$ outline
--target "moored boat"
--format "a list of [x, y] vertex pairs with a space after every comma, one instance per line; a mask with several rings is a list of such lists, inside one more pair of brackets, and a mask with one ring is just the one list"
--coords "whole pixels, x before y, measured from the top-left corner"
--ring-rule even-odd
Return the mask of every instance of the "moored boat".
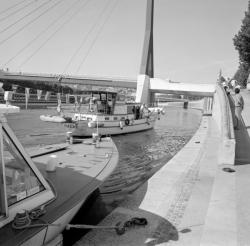
[[155, 107], [148, 108], [145, 104], [133, 103], [117, 102], [117, 92], [99, 91], [92, 91], [89, 99], [89, 103], [83, 107], [85, 112], [81, 112], [81, 106], [79, 112], [73, 115], [72, 120], [73, 124], [67, 124], [65, 125], [71, 128], [75, 128], [72, 133], [72, 137], [88, 137], [97, 132], [101, 135], [114, 135], [137, 132], [152, 129], [154, 126], [156, 120], [159, 119], [160, 115], [163, 112], [162, 109], [163, 108]]
[[1, 155], [0, 174], [2, 182], [0, 192], [0, 246], [9, 245], [45, 245], [51, 243], [65, 228], [90, 195], [95, 191], [114, 170], [118, 162], [118, 152], [111, 138], [93, 139], [86, 139], [78, 144], [68, 144], [52, 145], [37, 149], [29, 153], [24, 149], [7, 123], [4, 113], [18, 112], [19, 108], [12, 106], [0, 106], [0, 151]]

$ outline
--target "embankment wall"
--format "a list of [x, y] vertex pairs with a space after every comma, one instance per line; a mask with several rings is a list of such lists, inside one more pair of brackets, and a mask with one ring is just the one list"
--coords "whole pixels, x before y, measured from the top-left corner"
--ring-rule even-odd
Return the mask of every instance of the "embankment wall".
[[229, 103], [225, 90], [219, 85], [216, 86], [216, 91], [214, 95], [213, 109], [212, 114], [213, 119], [215, 122], [219, 130], [221, 139], [221, 144], [220, 148], [221, 148], [219, 159], [219, 163], [221, 164], [225, 164], [234, 165], [235, 157], [235, 136], [234, 132], [232, 115]]

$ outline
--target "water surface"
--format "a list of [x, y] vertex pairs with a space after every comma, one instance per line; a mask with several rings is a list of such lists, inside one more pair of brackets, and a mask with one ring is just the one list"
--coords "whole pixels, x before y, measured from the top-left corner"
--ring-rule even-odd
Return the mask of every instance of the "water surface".
[[[103, 185], [101, 191], [103, 198], [110, 202], [114, 201], [118, 201], [123, 198], [126, 194], [130, 193], [136, 189], [157, 171], [161, 167], [167, 163], [187, 142], [193, 135], [198, 128], [201, 117], [201, 111], [192, 109], [185, 109], [178, 107], [165, 107], [165, 115], [161, 116], [161, 119], [156, 122], [154, 129], [137, 133], [127, 134], [112, 137], [119, 151], [119, 163], [117, 169]], [[18, 114], [11, 114], [7, 116], [10, 125], [24, 146], [28, 148], [31, 147], [64, 142], [66, 139], [66, 132], [69, 130], [59, 123], [44, 122], [39, 119], [40, 115], [45, 114], [54, 114], [55, 111], [45, 109], [35, 110], [23, 110]]]

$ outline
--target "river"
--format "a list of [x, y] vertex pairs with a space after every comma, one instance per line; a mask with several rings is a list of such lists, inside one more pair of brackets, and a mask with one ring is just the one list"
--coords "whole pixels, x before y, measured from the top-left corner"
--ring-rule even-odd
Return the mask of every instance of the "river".
[[[157, 120], [154, 130], [145, 131], [131, 134], [127, 134], [113, 137], [119, 152], [119, 164], [116, 170], [101, 188], [101, 192], [104, 198], [109, 202], [123, 200], [123, 196], [135, 190], [152, 175], [184, 146], [193, 135], [198, 128], [201, 117], [201, 111], [193, 109], [184, 109], [180, 107], [165, 107], [165, 115], [162, 115], [160, 120]], [[18, 114], [11, 114], [7, 116], [9, 124], [14, 131], [21, 142], [26, 148], [62, 142], [66, 140], [66, 131], [69, 130], [59, 123], [50, 123], [41, 121], [39, 116], [43, 114], [52, 114], [56, 112], [46, 109], [23, 110]]]
[[[171, 107], [167, 106], [165, 109], [165, 115], [162, 115], [160, 120], [157, 120], [154, 129], [136, 133], [122, 135], [113, 137], [119, 152], [119, 164], [114, 172], [104, 183], [98, 192], [93, 193], [76, 216], [74, 218], [71, 223], [76, 224], [90, 224], [94, 225], [98, 223], [122, 202], [126, 197], [150, 178], [157, 170], [168, 162], [189, 140], [193, 136], [199, 125], [201, 118], [201, 111], [194, 109], [184, 109], [181, 107]], [[62, 142], [66, 140], [66, 133], [67, 129], [60, 123], [49, 123], [41, 121], [39, 116], [43, 114], [54, 114], [54, 111], [42, 109], [37, 110], [22, 110], [17, 114], [11, 114], [7, 115], [8, 122], [25, 148], [27, 148]], [[63, 232], [64, 245], [72, 245], [85, 234], [88, 230], [72, 230]]]

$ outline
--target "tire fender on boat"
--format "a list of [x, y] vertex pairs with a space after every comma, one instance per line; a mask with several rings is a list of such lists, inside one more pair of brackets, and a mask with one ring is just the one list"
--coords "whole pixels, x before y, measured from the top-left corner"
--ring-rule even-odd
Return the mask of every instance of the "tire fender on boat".
[[91, 128], [95, 128], [96, 127], [96, 123], [93, 121], [89, 121], [88, 123], [88, 127]]
[[130, 124], [130, 120], [128, 119], [125, 120], [125, 125], [129, 126], [128, 125]]

